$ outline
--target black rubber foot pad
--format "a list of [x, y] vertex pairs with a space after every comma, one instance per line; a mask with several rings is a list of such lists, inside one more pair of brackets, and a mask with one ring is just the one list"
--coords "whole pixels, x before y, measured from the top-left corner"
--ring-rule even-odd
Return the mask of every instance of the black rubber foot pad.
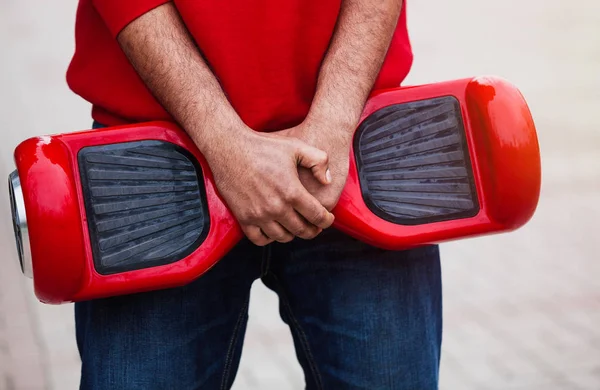
[[200, 245], [208, 233], [209, 221], [201, 170], [194, 158], [185, 150], [173, 144], [160, 141], [140, 141], [83, 148], [78, 155], [79, 166], [92, 248], [96, 270], [102, 274], [110, 274], [172, 263], [185, 257]]
[[364, 201], [374, 213], [384, 219], [398, 224], [413, 225], [474, 216], [479, 210], [459, 102], [454, 97], [441, 97], [428, 100], [392, 105], [376, 111], [361, 124], [355, 136], [355, 154]]

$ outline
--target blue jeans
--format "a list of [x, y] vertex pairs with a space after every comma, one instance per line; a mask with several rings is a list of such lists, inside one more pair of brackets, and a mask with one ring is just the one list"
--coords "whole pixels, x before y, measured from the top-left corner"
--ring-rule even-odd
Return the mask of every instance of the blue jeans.
[[405, 251], [387, 251], [370, 246], [332, 229], [327, 229], [312, 241], [297, 239], [287, 244], [274, 243], [262, 248], [244, 239], [212, 269], [192, 283], [178, 288], [83, 302], [75, 304], [77, 342], [82, 361], [81, 390], [229, 389], [233, 383], [239, 362], [247, 321], [251, 285], [258, 278], [279, 295], [281, 316], [292, 332], [298, 359], [304, 371], [307, 389], [422, 390], [437, 389], [442, 330], [442, 298], [439, 250], [436, 245]]
[[304, 371], [307, 389], [422, 390], [437, 389], [442, 327], [440, 266], [438, 246], [431, 246], [400, 252], [379, 250], [329, 228], [311, 242], [297, 239], [287, 244], [272, 244], [262, 249], [244, 239], [213, 268], [194, 282], [179, 288], [84, 302], [76, 304], [77, 341], [82, 360], [81, 389], [115, 390], [188, 389], [229, 389], [234, 379], [239, 362], [247, 321], [251, 284], [258, 278], [279, 295], [281, 316], [291, 329], [298, 359]]

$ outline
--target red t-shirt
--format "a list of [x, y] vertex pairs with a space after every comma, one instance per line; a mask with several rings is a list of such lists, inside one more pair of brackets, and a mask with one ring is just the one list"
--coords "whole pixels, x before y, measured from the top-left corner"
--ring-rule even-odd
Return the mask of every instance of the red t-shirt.
[[[207, 0], [173, 0], [198, 46], [220, 82], [231, 103], [244, 122], [253, 129], [261, 131], [276, 130], [294, 125], [302, 121], [307, 113], [315, 91], [319, 68], [332, 36], [342, 0], [231, 0], [227, 1]], [[115, 38], [126, 25], [141, 15], [162, 4], [168, 0], [80, 0], [77, 14], [76, 31], [76, 49], [67, 73], [67, 81], [71, 89], [93, 105], [92, 117], [101, 123], [109, 125], [156, 120], [171, 120], [170, 116], [151, 95], [121, 50]], [[394, 87], [399, 85], [409, 72], [412, 62], [412, 53], [407, 31], [405, 10], [403, 10], [383, 67], [375, 85], [375, 89]]]

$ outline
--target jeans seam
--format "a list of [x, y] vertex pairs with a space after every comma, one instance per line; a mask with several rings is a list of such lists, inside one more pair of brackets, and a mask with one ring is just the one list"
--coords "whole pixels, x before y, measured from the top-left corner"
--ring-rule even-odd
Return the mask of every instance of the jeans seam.
[[250, 296], [248, 296], [243, 307], [238, 316], [230, 341], [226, 356], [225, 363], [220, 389], [222, 390], [226, 390], [228, 381], [230, 376], [231, 365], [233, 358], [233, 353], [239, 334], [239, 330], [243, 321], [244, 315], [248, 309]]
[[277, 276], [273, 272], [268, 272], [269, 275], [273, 277], [274, 281], [278, 285], [279, 295], [282, 302], [290, 319], [290, 325], [292, 329], [298, 332], [298, 336], [302, 349], [306, 356], [309, 367], [319, 390], [323, 389], [322, 379], [316, 365], [316, 361], [311, 351], [306, 334], [298, 321], [294, 315], [288, 300], [281, 288], [281, 284]]
[[268, 246], [263, 247], [263, 253], [261, 265], [261, 274], [260, 276], [261, 278], [265, 276], [269, 273], [270, 266], [272, 254], [271, 245], [266, 245]]

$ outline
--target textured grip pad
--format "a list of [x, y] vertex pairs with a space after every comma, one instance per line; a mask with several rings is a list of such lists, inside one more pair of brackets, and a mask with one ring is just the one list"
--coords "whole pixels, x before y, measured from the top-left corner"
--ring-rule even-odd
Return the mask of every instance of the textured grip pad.
[[95, 268], [100, 274], [109, 274], [145, 268], [172, 263], [188, 255], [200, 245], [208, 233], [209, 221], [201, 170], [194, 158], [181, 147], [162, 141], [140, 141], [83, 148], [78, 155], [80, 173]]
[[375, 112], [363, 121], [356, 134], [354, 149], [363, 197], [370, 210], [383, 219], [402, 225], [415, 225], [474, 216], [479, 210], [460, 106], [455, 98], [449, 96], [388, 106]]

